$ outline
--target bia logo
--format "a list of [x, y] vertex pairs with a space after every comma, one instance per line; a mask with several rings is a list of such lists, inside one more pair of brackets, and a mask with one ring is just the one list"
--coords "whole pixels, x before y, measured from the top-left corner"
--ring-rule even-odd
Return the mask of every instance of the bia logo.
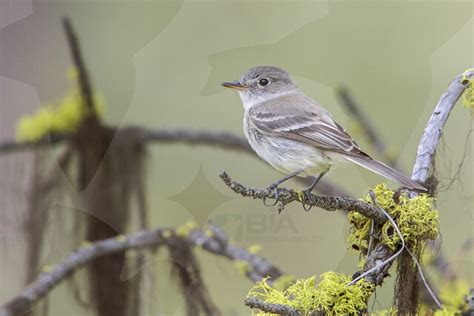
[[268, 215], [262, 214], [219, 214], [214, 217], [213, 222], [227, 232], [230, 237], [234, 240], [240, 240], [258, 237], [255, 235], [265, 235], [268, 237], [275, 236], [273, 237], [281, 236], [296, 235], [298, 232], [297, 228], [290, 216], [272, 214]]

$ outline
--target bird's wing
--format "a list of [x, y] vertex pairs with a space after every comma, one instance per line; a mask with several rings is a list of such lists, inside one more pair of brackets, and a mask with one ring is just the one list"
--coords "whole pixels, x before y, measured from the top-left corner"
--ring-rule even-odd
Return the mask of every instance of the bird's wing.
[[249, 109], [248, 118], [252, 125], [260, 131], [265, 134], [282, 137], [293, 140], [299, 141], [324, 150], [343, 153], [349, 155], [368, 156], [361, 151], [358, 145], [340, 125], [333, 121], [329, 113], [314, 101], [301, 94], [290, 94], [292, 95], [282, 96], [272, 100], [255, 105]]

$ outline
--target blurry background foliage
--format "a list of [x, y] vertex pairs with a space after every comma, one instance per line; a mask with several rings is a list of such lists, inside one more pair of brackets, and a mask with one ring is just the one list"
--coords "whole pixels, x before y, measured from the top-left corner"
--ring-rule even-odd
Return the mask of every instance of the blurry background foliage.
[[[402, 164], [408, 174], [413, 162], [418, 140], [436, 102], [454, 76], [473, 64], [473, 3], [468, 1], [117, 1], [94, 1], [2, 0], [0, 6], [0, 94], [3, 105], [0, 109], [1, 140], [15, 137], [14, 122], [22, 116], [36, 112], [38, 107], [60, 99], [72, 86], [64, 77], [71, 64], [59, 18], [65, 15], [71, 17], [80, 36], [84, 54], [97, 93], [103, 97], [107, 110], [103, 117], [105, 121], [121, 126], [136, 124], [152, 127], [185, 126], [195, 128], [213, 128], [242, 134], [242, 107], [237, 96], [219, 86], [219, 82], [237, 79], [243, 71], [254, 65], [265, 64], [277, 65], [289, 70], [306, 93], [326, 106], [340, 123], [348, 128], [369, 153], [375, 153], [357, 133], [351, 120], [337, 103], [335, 88], [347, 87], [369, 115], [392, 149], [400, 155]], [[227, 170], [246, 183], [263, 186], [281, 176], [255, 157], [203, 147], [161, 145], [151, 147], [149, 152], [148, 193], [152, 227], [177, 225], [194, 218], [208, 218], [222, 223], [236, 243], [246, 246], [257, 243], [263, 246], [262, 254], [284, 270], [298, 277], [306, 277], [330, 270], [351, 273], [359, 260], [345, 245], [349, 226], [345, 216], [316, 210], [306, 213], [297, 205], [291, 205], [278, 217], [258, 201], [236, 197], [224, 187], [217, 176], [219, 170]], [[437, 164], [437, 170], [443, 183], [448, 183], [464, 155], [466, 159], [461, 173], [448, 191], [440, 193], [437, 205], [443, 242], [442, 251], [472, 285], [472, 255], [459, 257], [458, 250], [462, 242], [473, 237], [473, 200], [472, 147], [466, 136], [472, 127], [472, 120], [465, 110], [457, 107], [448, 122]], [[242, 303], [251, 283], [239, 274], [233, 265], [222, 259], [202, 255], [203, 273], [212, 296], [225, 314], [250, 312]], [[24, 249], [21, 235], [0, 235], [0, 285], [0, 302], [16, 293], [22, 286], [21, 266]], [[45, 265], [57, 262], [69, 252], [67, 236], [58, 226], [59, 218], [75, 217], [80, 211], [61, 204], [48, 221], [47, 245], [43, 259]], [[169, 285], [169, 263], [164, 255], [153, 263], [158, 271], [157, 305], [164, 314], [181, 315], [184, 305], [175, 285]], [[362, 197], [367, 187], [383, 180], [356, 167], [347, 167], [332, 172], [331, 178], [357, 196]], [[52, 315], [83, 315], [84, 311], [75, 303], [66, 283], [52, 292], [49, 309]], [[2, 205], [9, 208], [22, 200], [22, 189], [8, 185], [18, 172], [3, 173], [13, 165], [2, 157]], [[377, 292], [376, 310], [391, 303], [391, 285]], [[0, 224], [12, 227], [22, 224], [14, 217]], [[199, 186], [191, 186], [198, 173], [202, 174]], [[15, 161], [13, 171], [27, 168]], [[55, 159], [55, 150], [48, 153]]]

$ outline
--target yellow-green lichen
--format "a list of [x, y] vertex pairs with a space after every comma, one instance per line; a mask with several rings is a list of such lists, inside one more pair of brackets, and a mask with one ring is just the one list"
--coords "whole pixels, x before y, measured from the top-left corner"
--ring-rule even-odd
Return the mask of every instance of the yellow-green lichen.
[[253, 254], [257, 254], [258, 253], [262, 250], [262, 246], [258, 244], [254, 244], [248, 247], [248, 249], [249, 253]]
[[56, 266], [54, 265], [45, 265], [41, 267], [41, 272], [44, 273], [48, 273], [52, 271]]
[[443, 307], [443, 309], [434, 311], [433, 316], [448, 316], [461, 315], [462, 313], [462, 311], [458, 309], [450, 307]]
[[210, 229], [209, 228], [205, 230], [205, 235], [208, 237], [212, 238], [214, 236], [214, 232]]
[[468, 76], [469, 73], [474, 72], [474, 68], [466, 69], [461, 80], [461, 83], [465, 86], [467, 86], [466, 89], [463, 94], [463, 105], [468, 108], [469, 108], [474, 111], [474, 99], [473, 84], [472, 86], [473, 79]]
[[[376, 186], [373, 190], [376, 196], [378, 204], [396, 221], [401, 232], [405, 242], [408, 247], [415, 247], [419, 241], [435, 239], [438, 234], [438, 212], [433, 209], [434, 199], [425, 194], [420, 194], [413, 198], [409, 198], [405, 193], [399, 196], [398, 201], [394, 201], [394, 191], [387, 188], [385, 184], [381, 184]], [[350, 212], [349, 217], [351, 225], [351, 230], [348, 239], [349, 246], [356, 250], [365, 251], [367, 250], [371, 224], [370, 219], [356, 212]], [[397, 248], [400, 242], [400, 238], [388, 220], [383, 226], [381, 230], [381, 242], [393, 250]], [[370, 203], [371, 199], [368, 195], [365, 200]]]
[[81, 242], [80, 248], [88, 248], [92, 246], [92, 242], [88, 241], [89, 240], [85, 240]]
[[289, 286], [295, 282], [296, 278], [295, 276], [291, 275], [283, 274], [285, 275], [282, 275], [272, 282], [272, 287], [277, 290], [282, 291], [286, 290]]
[[440, 282], [439, 289], [439, 297], [442, 302], [444, 306], [451, 308], [457, 308], [455, 309], [465, 310], [468, 306], [465, 300], [465, 296], [469, 291], [470, 287], [468, 283], [464, 280], [460, 279], [456, 279], [452, 281], [448, 281]]
[[177, 236], [184, 238], [188, 237], [191, 232], [198, 227], [196, 223], [192, 221], [189, 221], [177, 227], [175, 231]]
[[165, 229], [167, 230], [163, 230], [162, 233], [163, 238], [167, 239], [173, 235], [173, 231], [170, 229]]
[[240, 274], [246, 276], [249, 271], [249, 263], [245, 261], [240, 260], [236, 260], [235, 262], [234, 260], [234, 266], [236, 267]]
[[121, 243], [125, 242], [127, 240], [125, 235], [121, 234], [120, 234], [116, 236], [115, 235], [115, 240]]
[[[20, 119], [17, 124], [17, 137], [19, 141], [27, 141], [34, 142], [39, 140], [50, 134], [70, 134], [77, 131], [83, 119], [91, 113], [88, 107], [83, 104], [81, 96], [77, 85], [72, 91], [67, 94], [59, 101], [53, 104], [45, 105], [38, 109], [36, 113], [30, 116], [25, 116]], [[95, 106], [95, 112], [99, 115], [103, 113], [105, 108], [104, 103], [99, 97], [94, 96]]]
[[271, 286], [267, 283], [268, 278], [262, 280], [255, 285], [249, 292], [248, 297], [252, 297], [270, 304], [281, 304], [289, 306], [295, 309], [303, 315], [308, 315], [315, 311], [323, 311], [327, 314], [331, 315], [348, 314], [356, 314], [357, 312], [366, 308], [366, 301], [373, 292], [375, 286], [362, 279], [354, 285], [349, 286], [348, 284], [351, 280], [351, 276], [330, 271], [321, 275], [319, 284], [316, 284], [316, 276], [305, 279], [299, 279], [295, 281], [283, 291]]

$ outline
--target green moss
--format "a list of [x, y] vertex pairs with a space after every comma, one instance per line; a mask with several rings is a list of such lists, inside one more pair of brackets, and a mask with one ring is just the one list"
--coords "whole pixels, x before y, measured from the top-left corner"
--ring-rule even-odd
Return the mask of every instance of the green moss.
[[[379, 205], [392, 216], [397, 223], [407, 246], [412, 249], [416, 247], [420, 241], [429, 240], [436, 238], [438, 234], [438, 212], [433, 209], [434, 199], [425, 194], [420, 194], [414, 198], [410, 198], [405, 194], [399, 195], [399, 201], [395, 202], [393, 198], [395, 192], [387, 188], [385, 184], [375, 186], [374, 191]], [[348, 242], [349, 246], [357, 250], [364, 252], [367, 250], [370, 230], [370, 219], [356, 212], [350, 212], [349, 217], [351, 227]], [[393, 250], [397, 248], [400, 242], [400, 238], [389, 221], [382, 226], [381, 233], [381, 242]], [[370, 196], [366, 196], [366, 201], [371, 202]]]
[[270, 286], [267, 282], [268, 278], [262, 280], [255, 285], [249, 292], [248, 297], [252, 297], [271, 304], [283, 304], [291, 307], [297, 310], [303, 315], [309, 315], [315, 311], [323, 311], [328, 314], [354, 314], [361, 310], [366, 308], [366, 301], [373, 292], [375, 286], [362, 279], [354, 285], [348, 287], [351, 277], [343, 274], [330, 271], [321, 275], [319, 284], [316, 284], [316, 276], [305, 279], [299, 279], [295, 281], [283, 291]]

